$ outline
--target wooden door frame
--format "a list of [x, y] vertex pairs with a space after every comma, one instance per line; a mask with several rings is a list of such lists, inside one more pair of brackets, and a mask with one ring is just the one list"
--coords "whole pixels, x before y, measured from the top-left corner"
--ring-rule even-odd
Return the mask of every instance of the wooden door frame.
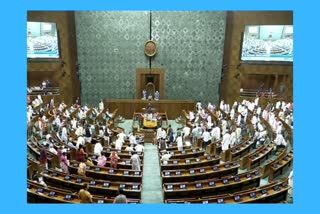
[[152, 74], [156, 74], [160, 76], [159, 85], [159, 89], [160, 99], [164, 99], [165, 95], [164, 87], [165, 73], [165, 69], [163, 68], [136, 68], [136, 93], [135, 98], [137, 99], [141, 99], [142, 97], [142, 90], [144, 86], [141, 86], [141, 75]]

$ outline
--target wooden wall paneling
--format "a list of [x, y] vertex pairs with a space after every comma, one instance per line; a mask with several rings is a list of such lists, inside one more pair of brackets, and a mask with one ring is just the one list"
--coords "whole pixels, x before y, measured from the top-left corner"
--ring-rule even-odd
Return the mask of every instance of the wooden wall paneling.
[[[227, 11], [227, 22], [224, 53], [224, 64], [228, 65], [228, 69], [224, 73], [224, 77], [221, 82], [220, 93], [220, 98], [231, 104], [239, 95], [241, 85], [246, 85], [253, 86], [261, 84], [261, 76], [255, 76], [259, 79], [246, 79], [247, 75], [251, 74], [270, 75], [268, 84], [274, 87], [278, 86], [270, 80], [277, 75], [286, 75], [287, 77], [285, 84], [285, 96], [289, 99], [293, 99], [293, 84], [292, 80], [293, 72], [293, 67], [291, 63], [285, 64], [250, 64], [242, 63], [240, 70], [240, 76], [236, 78], [237, 71], [236, 67], [240, 62], [240, 57], [241, 37], [245, 25], [263, 25], [261, 24], [269, 25], [284, 24], [293, 25], [293, 11]], [[277, 91], [277, 88], [273, 88], [273, 91]], [[243, 83], [247, 81], [249, 83]]]
[[133, 99], [112, 99], [108, 100], [104, 100], [105, 107], [109, 108], [110, 112], [114, 111], [117, 107], [118, 109], [118, 114], [122, 116], [127, 119], [132, 119], [134, 111], [135, 112], [142, 112], [142, 108], [144, 108], [148, 105], [149, 101], [153, 106], [153, 107], [157, 109], [158, 112], [162, 113], [166, 112], [169, 119], [174, 119], [181, 115], [181, 113], [183, 109], [188, 110], [194, 109], [195, 104], [194, 101], [190, 100], [162, 100], [156, 101], [152, 100], [152, 101], [136, 99], [132, 100]]
[[[29, 21], [56, 22], [59, 35], [60, 59], [46, 60], [35, 60], [37, 59], [28, 60], [27, 71], [28, 72], [27, 79], [28, 86], [37, 86], [41, 81], [49, 79], [52, 83], [52, 85], [60, 88], [60, 98], [65, 101], [66, 104], [70, 104], [75, 102], [76, 98], [80, 96], [80, 83], [77, 76], [77, 53], [75, 31], [74, 11], [27, 11], [27, 20]], [[64, 67], [60, 66], [62, 61], [64, 62]]]

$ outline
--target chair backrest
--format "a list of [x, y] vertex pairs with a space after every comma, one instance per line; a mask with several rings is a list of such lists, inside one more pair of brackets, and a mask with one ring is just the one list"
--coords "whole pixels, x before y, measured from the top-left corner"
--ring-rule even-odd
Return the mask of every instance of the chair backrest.
[[151, 94], [153, 96], [154, 96], [155, 90], [155, 86], [152, 82], [148, 82], [146, 85], [146, 87], [145, 87], [147, 92], [147, 96], [149, 96]]

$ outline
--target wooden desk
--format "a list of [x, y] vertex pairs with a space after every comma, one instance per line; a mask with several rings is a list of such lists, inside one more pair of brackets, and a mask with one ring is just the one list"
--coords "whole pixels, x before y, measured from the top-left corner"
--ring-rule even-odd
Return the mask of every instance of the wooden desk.
[[181, 113], [182, 109], [189, 110], [193, 110], [195, 105], [195, 102], [191, 100], [162, 100], [154, 101], [156, 100], [147, 101], [149, 100], [131, 99], [106, 99], [105, 98], [104, 103], [105, 108], [113, 109], [117, 109], [118, 107], [118, 114], [127, 119], [131, 119], [134, 112], [139, 112], [149, 104], [147, 103], [151, 103], [153, 108], [154, 108], [159, 112], [167, 112], [169, 120], [170, 119], [174, 119], [178, 117]]
[[145, 118], [143, 120], [143, 127], [148, 128], [152, 128], [150, 129], [155, 128], [157, 127], [157, 120], [156, 119], [152, 120], [149, 120]]
[[261, 175], [258, 170], [256, 170], [232, 176], [228, 176], [221, 179], [212, 179], [198, 180], [193, 182], [171, 183], [164, 183], [163, 185], [164, 195], [165, 199], [180, 198], [194, 196], [202, 197], [206, 196], [210, 196], [227, 193], [232, 193], [236, 191], [241, 191], [249, 189], [254, 187], [258, 187], [260, 184], [260, 179]]
[[271, 157], [272, 149], [273, 151], [274, 144], [270, 144], [268, 145], [262, 149], [258, 151], [257, 151], [250, 156], [248, 157], [247, 168], [249, 170], [254, 168], [260, 166], [262, 162], [263, 162]]
[[270, 169], [268, 181], [270, 182], [277, 176], [281, 174], [282, 174], [289, 166], [290, 168], [293, 162], [293, 153], [292, 151], [289, 153], [284, 157], [276, 162], [275, 161], [272, 165], [271, 163]]
[[141, 199], [141, 189], [142, 187], [140, 182], [122, 182], [106, 180], [97, 180], [93, 178], [80, 176], [76, 175], [68, 175], [59, 171], [55, 170], [45, 170], [42, 174], [47, 184], [47, 185], [51, 185], [63, 187], [65, 190], [69, 190], [76, 193], [80, 189], [84, 187], [84, 184], [89, 183], [89, 191], [91, 194], [107, 196], [108, 197], [116, 197], [118, 189], [121, 184], [124, 189], [125, 193], [128, 197], [133, 198]]
[[217, 156], [213, 157], [209, 156], [205, 157], [204, 156], [200, 157], [196, 157], [184, 159], [170, 159], [167, 161], [162, 161], [160, 166], [161, 168], [161, 170], [165, 170], [184, 169], [188, 169], [192, 168], [201, 167], [212, 166], [219, 163], [220, 161], [220, 157]]
[[[45, 188], [39, 184], [30, 180], [28, 180], [27, 187], [27, 202], [30, 203], [79, 203], [81, 202], [77, 195], [73, 192], [62, 189], [55, 187], [47, 186], [49, 187]], [[93, 195], [92, 199], [93, 203], [113, 203], [114, 198], [107, 198], [107, 199], [103, 196], [99, 196]], [[128, 203], [140, 203], [141, 201], [140, 199], [128, 198], [127, 197]], [[66, 195], [68, 195], [69, 199], [66, 199]], [[50, 194], [54, 193], [54, 195]]]
[[[142, 182], [142, 171], [137, 171], [125, 169], [113, 169], [109, 167], [93, 167], [87, 166], [86, 172], [86, 176], [99, 179], [107, 179], [117, 181], [139, 182]], [[79, 165], [79, 162], [74, 161], [70, 161], [70, 163], [69, 170], [71, 174], [77, 174], [77, 170]]]
[[220, 164], [215, 166], [209, 166], [196, 168], [188, 169], [165, 170], [164, 169], [161, 173], [162, 181], [163, 183], [174, 182], [191, 181], [204, 179], [215, 178], [219, 178], [230, 175], [236, 175], [238, 171], [239, 165], [237, 162], [232, 162], [234, 163], [229, 162], [229, 163]]
[[236, 146], [231, 149], [230, 148], [230, 153], [229, 160], [231, 161], [240, 159], [242, 157], [247, 154], [252, 150], [254, 145], [253, 142], [254, 141], [246, 141]]
[[[280, 182], [275, 182], [270, 185], [270, 184], [261, 187], [238, 192], [234, 192], [231, 194], [223, 194], [215, 195], [207, 197], [206, 196], [202, 197], [181, 198], [169, 199], [165, 200], [165, 203], [204, 203], [202, 204], [211, 203], [278, 203], [286, 200], [287, 195], [288, 191], [291, 187], [289, 186], [287, 181], [278, 181]], [[235, 200], [236, 195], [239, 200]], [[274, 188], [279, 187], [276, 189]]]

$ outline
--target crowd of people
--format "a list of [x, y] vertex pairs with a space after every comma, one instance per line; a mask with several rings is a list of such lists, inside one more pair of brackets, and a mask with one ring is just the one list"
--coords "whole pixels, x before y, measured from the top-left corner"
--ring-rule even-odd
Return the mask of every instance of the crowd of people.
[[[129, 144], [124, 150], [131, 152], [131, 156], [130, 161], [132, 165], [132, 170], [141, 170], [141, 161], [137, 152], [144, 152], [144, 147], [140, 142], [144, 141], [142, 135], [136, 136], [134, 132], [125, 133], [125, 130], [121, 130], [116, 136], [116, 140], [112, 142], [113, 133], [110, 128], [108, 121], [112, 116], [108, 109], [105, 109], [102, 100], [100, 102], [97, 108], [92, 108], [90, 115], [93, 123], [89, 123], [86, 119], [88, 117], [87, 113], [90, 109], [86, 105], [82, 106], [77, 102], [69, 107], [62, 101], [56, 108], [54, 99], [44, 106], [41, 96], [37, 96], [34, 101], [29, 101], [27, 109], [27, 121], [28, 125], [33, 121], [37, 131], [35, 133], [43, 140], [43, 146], [40, 152], [40, 157], [39, 161], [44, 169], [48, 169], [48, 163], [47, 159], [48, 153], [54, 154], [58, 156], [60, 163], [60, 170], [65, 173], [69, 174], [69, 166], [70, 162], [67, 157], [67, 152], [71, 149], [76, 149], [77, 153], [76, 160], [79, 161], [78, 174], [82, 176], [86, 176], [86, 166], [98, 166], [102, 167], [107, 166], [108, 159], [112, 168], [117, 169], [118, 164], [121, 159], [118, 154], [122, 149], [125, 141], [128, 140]], [[283, 122], [293, 129], [293, 102], [278, 101], [273, 104], [268, 102], [266, 106], [259, 105], [259, 96], [252, 101], [243, 99], [242, 102], [235, 101], [232, 106], [222, 100], [218, 106], [209, 102], [207, 106], [203, 107], [201, 102], [197, 102], [194, 110], [187, 113], [186, 118], [186, 124], [175, 130], [169, 125], [166, 129], [162, 127], [157, 128], [153, 144], [157, 144], [162, 155], [161, 160], [169, 160], [171, 156], [167, 149], [169, 145], [176, 145], [179, 151], [183, 151], [185, 147], [193, 147], [197, 141], [203, 142], [200, 146], [204, 149], [212, 142], [221, 142], [222, 153], [223, 152], [240, 143], [244, 135], [252, 134], [249, 139], [254, 142], [255, 147], [263, 144], [267, 142], [273, 142], [276, 146], [275, 150], [287, 146], [289, 142], [287, 141]], [[95, 161], [90, 158], [85, 150], [87, 144], [93, 144], [93, 138], [98, 139], [94, 144], [94, 154], [98, 157]], [[107, 157], [103, 147], [103, 139], [108, 147], [114, 144], [115, 150]], [[35, 172], [32, 179], [33, 179], [46, 186], [38, 172]], [[91, 200], [85, 196], [86, 187], [78, 196], [87, 202]], [[95, 120], [99, 114], [103, 114], [106, 123], [104, 124], [97, 120]], [[56, 141], [62, 142], [64, 146], [57, 146]], [[46, 116], [45, 111], [51, 116], [50, 121]], [[268, 130], [266, 125], [270, 126], [272, 133]], [[249, 126], [253, 127], [253, 133], [249, 128]], [[78, 110], [77, 114], [73, 114], [76, 109]]]

